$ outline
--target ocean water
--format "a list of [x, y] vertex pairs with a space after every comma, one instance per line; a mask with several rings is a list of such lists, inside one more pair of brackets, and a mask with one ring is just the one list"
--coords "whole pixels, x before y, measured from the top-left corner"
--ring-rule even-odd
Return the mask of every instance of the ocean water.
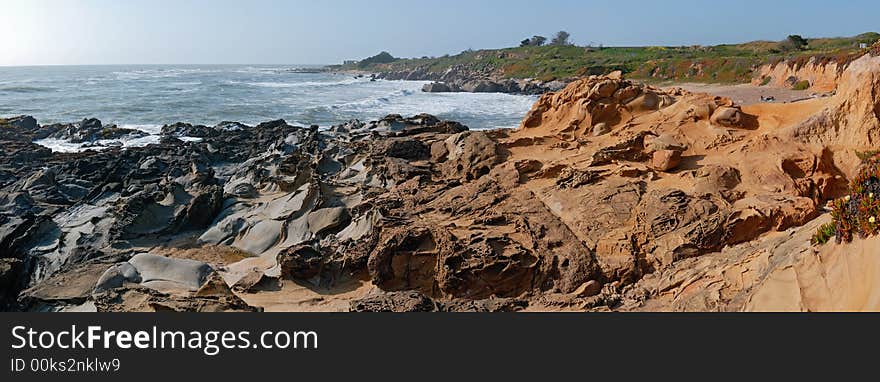
[[[456, 120], [474, 129], [515, 127], [537, 98], [533, 96], [497, 94], [445, 93], [423, 93], [420, 88], [427, 82], [415, 81], [371, 81], [367, 78], [357, 79], [350, 75], [325, 73], [296, 73], [289, 71], [293, 66], [219, 65], [215, 66], [80, 66], [0, 67], [0, 116], [32, 115], [42, 124], [79, 121], [85, 118], [97, 118], [106, 124], [114, 123], [122, 127], [135, 128], [155, 134], [162, 125], [180, 121], [196, 124], [213, 125], [223, 121], [236, 121], [251, 124], [282, 118], [295, 125], [317, 125], [326, 127], [352, 119], [371, 120], [393, 113], [407, 116], [425, 112], [445, 119]], [[116, 143], [124, 145], [139, 145], [151, 142], [153, 137], [137, 141]], [[69, 151], [77, 148], [56, 141], [53, 148]]]

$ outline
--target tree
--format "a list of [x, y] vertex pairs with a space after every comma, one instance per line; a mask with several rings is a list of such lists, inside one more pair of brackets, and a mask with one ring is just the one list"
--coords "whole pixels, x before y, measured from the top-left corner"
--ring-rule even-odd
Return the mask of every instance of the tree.
[[384, 51], [376, 55], [365, 59], [364, 59], [359, 62], [359, 67], [366, 67], [373, 64], [379, 64], [390, 63], [396, 61], [397, 59], [387, 52]]
[[570, 34], [568, 32], [564, 31], [559, 31], [551, 41], [550, 45], [559, 46], [561, 46], [570, 45], [569, 38], [570, 38]]
[[807, 47], [808, 41], [799, 35], [789, 35], [786, 40], [782, 41], [779, 45], [779, 49], [786, 52], [790, 51], [794, 51], [803, 50]]
[[527, 38], [527, 39], [522, 40], [520, 43], [520, 47], [530, 46], [531, 40]]
[[529, 40], [529, 45], [532, 46], [542, 46], [546, 42], [547, 38], [542, 36], [536, 35]]

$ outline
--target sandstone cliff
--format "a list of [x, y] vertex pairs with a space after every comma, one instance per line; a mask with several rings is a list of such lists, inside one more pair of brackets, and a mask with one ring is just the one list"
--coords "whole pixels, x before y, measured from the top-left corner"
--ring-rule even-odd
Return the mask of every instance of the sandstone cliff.
[[778, 61], [761, 65], [756, 69], [752, 81], [752, 85], [760, 85], [791, 88], [799, 82], [806, 81], [809, 91], [820, 92], [831, 92], [835, 90], [843, 75], [850, 63], [866, 54], [876, 55], [880, 50], [880, 42], [867, 49], [856, 53], [832, 56], [826, 55], [803, 57]]

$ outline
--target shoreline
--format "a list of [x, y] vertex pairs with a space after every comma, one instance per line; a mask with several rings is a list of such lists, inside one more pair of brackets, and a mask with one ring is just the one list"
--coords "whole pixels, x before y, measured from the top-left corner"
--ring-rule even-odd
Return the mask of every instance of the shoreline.
[[[13, 280], [0, 302], [8, 310], [50, 310], [142, 311], [155, 306], [184, 311], [339, 310], [360, 311], [619, 311], [703, 309], [758, 310], [781, 306], [761, 296], [791, 284], [767, 285], [759, 277], [731, 281], [720, 276], [756, 270], [765, 275], [785, 272], [784, 264], [806, 264], [818, 254], [833, 260], [847, 244], [816, 246], [812, 236], [831, 219], [825, 206], [846, 199], [850, 178], [864, 171], [878, 121], [874, 115], [853, 113], [854, 108], [873, 107], [880, 57], [865, 56], [844, 73], [835, 94], [803, 102], [747, 105], [716, 94], [650, 86], [615, 75], [588, 77], [573, 82], [558, 93], [541, 95], [516, 129], [471, 130], [460, 123], [425, 114], [410, 116], [390, 115], [368, 122], [354, 120], [327, 128], [293, 126], [281, 119], [248, 126], [233, 121], [210, 127], [180, 123], [162, 126], [158, 142], [142, 147], [56, 154], [33, 141], [48, 138], [87, 142], [144, 135], [140, 132], [87, 120], [75, 124], [42, 126], [29, 116], [0, 120], [0, 219], [4, 219], [0, 250], [16, 255], [0, 259], [4, 279]], [[729, 292], [747, 287], [747, 299], [725, 299], [723, 294], [706, 295], [692, 283], [709, 283]], [[753, 87], [708, 85], [695, 87], [729, 91], [765, 89]], [[144, 281], [141, 274], [158, 275], [159, 283]], [[811, 303], [818, 307], [830, 302], [819, 297]]]

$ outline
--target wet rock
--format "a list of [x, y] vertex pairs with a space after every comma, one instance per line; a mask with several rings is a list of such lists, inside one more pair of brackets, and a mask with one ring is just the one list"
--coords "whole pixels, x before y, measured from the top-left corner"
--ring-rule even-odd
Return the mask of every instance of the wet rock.
[[504, 88], [499, 83], [489, 80], [474, 80], [463, 83], [461, 86], [462, 91], [466, 92], [477, 93], [495, 93], [500, 92]]
[[115, 125], [103, 125], [100, 120], [92, 118], [90, 119], [85, 119], [80, 122], [75, 124], [59, 125], [50, 125], [49, 128], [55, 131], [47, 137], [57, 139], [68, 140], [74, 143], [84, 143], [88, 142], [92, 143], [101, 140], [108, 140], [119, 139], [125, 137], [143, 137], [149, 134], [142, 131], [124, 128], [120, 128]]
[[448, 85], [444, 83], [435, 82], [424, 85], [422, 89], [423, 92], [435, 93], [452, 92], [453, 88]]
[[[218, 130], [214, 128], [202, 125], [194, 125], [187, 123], [180, 122], [170, 125], [166, 125], [161, 128], [161, 134], [179, 137], [189, 137], [198, 138], [215, 137], [220, 134]], [[230, 129], [232, 130], [239, 129], [244, 126], [235, 125], [228, 122], [226, 122], [219, 125], [221, 129]]]
[[223, 131], [224, 130], [232, 130], [230, 131], [241, 130], [250, 128], [252, 127], [239, 122], [231, 121], [224, 121], [214, 126], [215, 130]]
[[[37, 122], [35, 118], [31, 116], [19, 116], [6, 119], [6, 123], [16, 128], [21, 129], [27, 131], [35, 131], [38, 127]], [[40, 137], [36, 139], [41, 139]]]

